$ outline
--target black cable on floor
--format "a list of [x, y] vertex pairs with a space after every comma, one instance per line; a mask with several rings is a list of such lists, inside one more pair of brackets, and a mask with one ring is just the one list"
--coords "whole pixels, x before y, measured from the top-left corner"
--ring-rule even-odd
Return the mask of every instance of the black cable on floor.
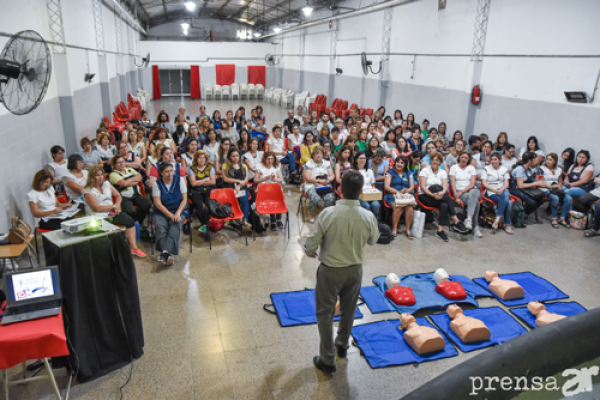
[[131, 366], [129, 376], [126, 382], [119, 388], [120, 394], [120, 400], [124, 399], [123, 398], [123, 394], [122, 389], [125, 388], [130, 381], [132, 377], [133, 367], [133, 361], [130, 362]]

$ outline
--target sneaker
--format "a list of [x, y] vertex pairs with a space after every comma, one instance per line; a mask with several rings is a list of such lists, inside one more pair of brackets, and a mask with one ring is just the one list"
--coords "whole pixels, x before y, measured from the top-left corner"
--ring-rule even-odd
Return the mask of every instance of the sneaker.
[[205, 233], [207, 229], [206, 225], [203, 225], [199, 227], [198, 230], [199, 232], [204, 233]]
[[459, 221], [459, 223], [455, 224], [453, 227], [453, 229], [460, 233], [468, 233], [468, 230], [463, 223]]
[[482, 238], [483, 236], [478, 226], [476, 226], [473, 231], [474, 237]]
[[276, 231], [277, 229], [277, 225], [275, 223], [271, 223], [270, 226], [270, 230], [272, 231]]
[[277, 229], [278, 229], [282, 230], [284, 227], [283, 223], [281, 221], [277, 221]]
[[467, 230], [471, 230], [472, 228], [472, 219], [470, 218], [466, 218], [464, 223], [464, 227], [465, 226]]
[[449, 239], [448, 238], [444, 231], [439, 231], [436, 233], [436, 237], [437, 237], [444, 241], [444, 242], [448, 242]]
[[169, 254], [167, 258], [167, 260], [166, 265], [169, 266], [173, 265], [174, 261], [175, 260], [173, 255]]
[[136, 250], [131, 249], [131, 251], [132, 255], [141, 258], [145, 258], [146, 256], [145, 252], [144, 254], [139, 248]]
[[169, 255], [167, 254], [169, 253], [162, 253], [158, 256], [157, 260], [160, 264], [165, 265], [167, 265]]

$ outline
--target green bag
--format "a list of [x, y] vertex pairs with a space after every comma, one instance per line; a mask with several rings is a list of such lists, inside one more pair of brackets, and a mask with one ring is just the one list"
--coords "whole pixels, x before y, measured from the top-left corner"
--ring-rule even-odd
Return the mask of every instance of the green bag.
[[512, 204], [511, 215], [512, 224], [516, 228], [526, 228], [526, 221], [527, 217], [524, 206], [520, 202], [516, 201], [516, 202]]

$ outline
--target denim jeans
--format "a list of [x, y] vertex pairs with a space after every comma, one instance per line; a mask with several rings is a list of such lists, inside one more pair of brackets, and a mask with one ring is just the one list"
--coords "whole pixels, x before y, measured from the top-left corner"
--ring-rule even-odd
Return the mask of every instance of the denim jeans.
[[246, 221], [248, 220], [249, 208], [249, 189], [245, 189], [246, 192], [244, 196], [240, 197], [238, 197], [238, 201], [241, 210], [244, 215]]
[[[558, 209], [559, 204], [560, 200], [558, 196], [553, 194], [548, 194], [548, 198], [551, 203], [551, 210], [553, 219], [557, 219]], [[569, 194], [565, 194], [561, 214], [561, 218], [564, 219], [572, 208], [572, 198]]]
[[293, 173], [295, 170], [295, 159], [293, 153], [287, 153], [279, 162], [282, 164], [288, 164], [291, 172]]
[[497, 203], [497, 217], [504, 217], [504, 224], [511, 225], [511, 208], [512, 204], [510, 201], [510, 193], [508, 190], [504, 190], [501, 196], [494, 193], [488, 192], [489, 194], [487, 197], [496, 203]]
[[585, 194], [589, 192], [589, 190], [584, 189], [580, 187], [574, 187], [568, 188], [565, 186], [562, 187], [563, 191], [571, 196], [579, 196]]
[[359, 199], [360, 205], [364, 208], [371, 211], [374, 215], [377, 219], [379, 215], [380, 206], [380, 202], [378, 201], [373, 201], [367, 202]]

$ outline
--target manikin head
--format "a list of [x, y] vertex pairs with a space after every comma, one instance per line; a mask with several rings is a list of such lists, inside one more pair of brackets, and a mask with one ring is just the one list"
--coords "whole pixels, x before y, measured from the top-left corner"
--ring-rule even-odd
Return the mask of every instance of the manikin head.
[[546, 306], [541, 303], [536, 301], [537, 302], [529, 302], [527, 306], [528, 309], [533, 315], [537, 315], [542, 311], [546, 310]]
[[402, 313], [404, 314], [401, 314], [400, 320], [402, 328], [405, 329], [409, 326], [410, 323], [416, 323], [415, 317], [413, 315], [406, 313]]
[[438, 268], [434, 273], [433, 278], [436, 284], [439, 284], [449, 279], [449, 275], [448, 274], [443, 268]]
[[448, 306], [446, 310], [447, 313], [450, 318], [453, 319], [458, 315], [456, 314], [463, 314], [463, 309], [455, 304], [451, 304], [453, 305]]
[[492, 270], [489, 270], [485, 272], [484, 276], [487, 282], [491, 282], [493, 280], [491, 279], [497, 278], [499, 277], [498, 273]]
[[391, 288], [399, 285], [400, 281], [399, 277], [394, 273], [391, 273], [387, 275], [385, 281], [386, 288], [389, 289]]

